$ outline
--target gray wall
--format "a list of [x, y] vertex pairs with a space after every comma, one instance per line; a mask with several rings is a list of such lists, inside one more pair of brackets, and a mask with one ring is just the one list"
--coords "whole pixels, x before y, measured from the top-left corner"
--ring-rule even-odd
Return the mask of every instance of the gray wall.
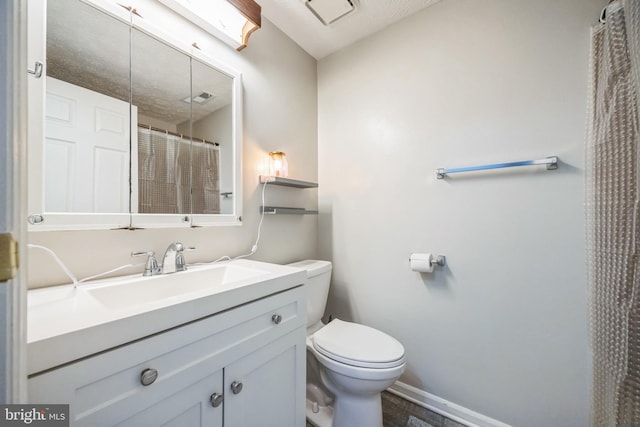
[[[319, 154], [319, 255], [335, 263], [328, 312], [382, 329], [403, 342], [409, 361], [402, 382], [478, 413], [515, 426], [588, 426], [590, 380], [587, 296], [584, 249], [583, 175], [590, 26], [596, 22], [605, 0], [482, 1], [472, 0], [446, 0], [426, 9], [354, 45], [320, 61], [318, 74]], [[547, 171], [542, 167], [454, 176], [446, 180], [435, 180], [435, 168], [542, 158], [557, 154], [562, 162], [558, 171]], [[414, 251], [446, 254], [448, 266], [423, 276], [410, 270], [407, 258]]]

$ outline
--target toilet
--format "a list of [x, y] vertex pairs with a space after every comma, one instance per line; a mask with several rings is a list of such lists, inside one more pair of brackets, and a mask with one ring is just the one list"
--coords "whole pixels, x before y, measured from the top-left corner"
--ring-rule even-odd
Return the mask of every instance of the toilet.
[[[317, 427], [382, 427], [381, 392], [391, 385], [398, 379], [405, 369], [405, 354], [403, 345], [392, 337], [376, 329], [360, 324], [335, 319], [325, 325], [321, 319], [325, 309], [329, 288], [332, 266], [331, 262], [316, 260], [306, 260], [288, 265], [306, 270], [308, 279], [307, 284], [307, 339], [306, 343], [308, 360], [307, 407], [307, 419]], [[314, 380], [313, 375], [316, 371], [319, 378]]]

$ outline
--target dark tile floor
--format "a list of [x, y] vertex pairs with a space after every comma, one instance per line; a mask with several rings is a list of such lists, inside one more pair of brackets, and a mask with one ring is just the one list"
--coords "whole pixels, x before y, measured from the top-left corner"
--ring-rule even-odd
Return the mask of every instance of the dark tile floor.
[[406, 400], [394, 394], [386, 391], [382, 393], [383, 421], [384, 427], [465, 427], [464, 425], [447, 418], [441, 415]]
[[[384, 427], [465, 427], [464, 425], [454, 421], [406, 400], [386, 391], [382, 393], [383, 421]], [[306, 427], [315, 427], [308, 422]], [[356, 426], [359, 427], [367, 427], [365, 426]]]

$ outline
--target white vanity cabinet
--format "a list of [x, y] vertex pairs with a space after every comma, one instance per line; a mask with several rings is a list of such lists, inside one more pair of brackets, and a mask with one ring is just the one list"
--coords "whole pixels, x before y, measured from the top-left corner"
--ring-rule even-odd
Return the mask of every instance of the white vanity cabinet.
[[29, 401], [35, 403], [70, 403], [71, 426], [104, 426], [214, 426], [241, 427], [246, 426], [301, 427], [305, 425], [304, 405], [305, 393], [305, 352], [306, 294], [303, 285], [174, 328], [29, 377]]

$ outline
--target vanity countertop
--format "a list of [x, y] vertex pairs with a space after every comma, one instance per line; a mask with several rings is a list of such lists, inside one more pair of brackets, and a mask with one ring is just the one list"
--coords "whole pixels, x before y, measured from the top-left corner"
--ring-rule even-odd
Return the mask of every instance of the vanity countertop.
[[28, 374], [32, 375], [81, 358], [140, 339], [303, 284], [306, 280], [306, 273], [302, 270], [287, 266], [248, 260], [236, 260], [190, 267], [187, 271], [149, 277], [127, 276], [80, 284], [76, 288], [71, 284], [28, 291], [28, 327], [27, 331], [28, 359]]

